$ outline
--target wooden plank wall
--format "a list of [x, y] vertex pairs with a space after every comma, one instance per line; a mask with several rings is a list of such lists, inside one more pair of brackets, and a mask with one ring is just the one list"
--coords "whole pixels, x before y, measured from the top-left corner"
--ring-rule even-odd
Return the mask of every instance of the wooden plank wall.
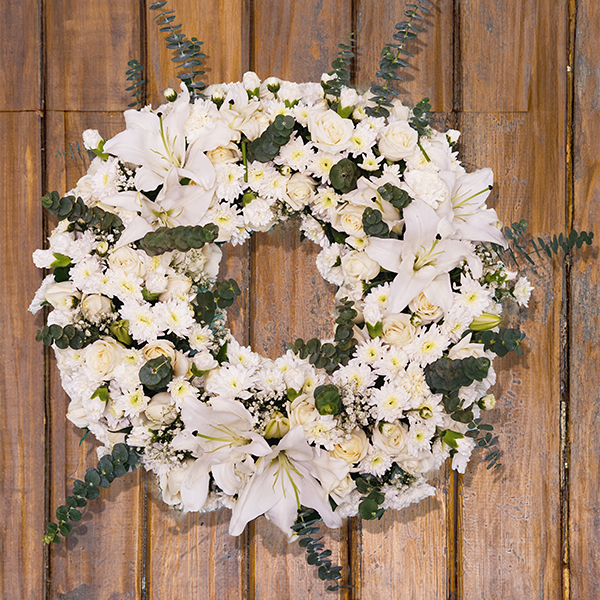
[[[598, 328], [600, 303], [597, 244], [567, 261], [546, 261], [531, 276], [537, 291], [526, 315], [513, 310], [510, 316], [528, 335], [524, 358], [504, 360], [497, 387], [498, 409], [490, 418], [500, 433], [504, 467], [490, 473], [476, 456], [464, 478], [445, 470], [437, 476], [437, 496], [412, 508], [363, 525], [355, 519], [325, 537], [353, 587], [333, 595], [326, 592], [297, 545], [290, 545], [262, 518], [237, 539], [227, 536], [228, 511], [205, 515], [176, 515], [160, 502], [155, 483], [141, 472], [117, 482], [93, 504], [66, 544], [46, 550], [41, 542], [44, 523], [69, 491], [71, 482], [95, 461], [95, 444], [87, 439], [79, 448], [79, 431], [65, 420], [66, 402], [51, 355], [33, 340], [43, 318], [25, 311], [42, 277], [29, 258], [53, 226], [42, 213], [38, 197], [47, 190], [67, 191], [86, 169], [83, 163], [63, 154], [89, 126], [109, 137], [123, 127], [122, 111], [129, 101], [124, 82], [127, 61], [135, 57], [147, 66], [148, 92], [156, 105], [165, 86], [176, 84], [169, 57], [144, 0], [105, 0], [101, 3], [66, 0], [25, 0], [5, 4], [0, 29], [0, 118], [2, 202], [0, 225], [0, 286], [6, 299], [0, 311], [1, 350], [0, 383], [0, 512], [5, 522], [0, 529], [0, 596], [6, 600], [175, 600], [196, 598], [273, 600], [319, 598], [447, 600], [589, 600], [600, 597], [600, 503], [597, 492], [600, 469], [600, 385]], [[494, 204], [505, 223], [524, 216], [533, 232], [597, 228], [600, 221], [600, 9], [596, 0], [526, 0], [509, 4], [487, 0], [435, 0], [402, 91], [409, 104], [430, 96], [438, 126], [461, 129], [460, 152], [470, 169], [490, 166], [496, 174]], [[395, 0], [170, 0], [187, 35], [206, 40], [209, 82], [238, 80], [245, 70], [301, 81], [315, 80], [328, 68], [337, 44], [353, 30], [359, 39], [354, 82], [368, 86], [377, 65], [379, 51], [405, 6]], [[236, 338], [273, 357], [294, 337], [328, 334], [332, 293], [314, 268], [315, 249], [288, 226], [254, 237], [249, 245], [227, 249], [224, 276], [236, 278], [245, 292], [229, 319]]]

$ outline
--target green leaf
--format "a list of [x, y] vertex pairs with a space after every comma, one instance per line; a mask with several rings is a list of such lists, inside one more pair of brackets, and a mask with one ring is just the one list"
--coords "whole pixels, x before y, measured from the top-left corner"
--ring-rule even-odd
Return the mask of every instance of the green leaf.
[[457, 440], [466, 437], [461, 433], [450, 430], [446, 430], [441, 438], [443, 442], [452, 448], [457, 449], [458, 445]]
[[330, 169], [330, 176], [331, 184], [338, 193], [345, 194], [357, 188], [356, 183], [360, 175], [360, 171], [353, 161], [347, 158], [343, 158]]
[[160, 356], [150, 360], [139, 370], [139, 378], [141, 383], [151, 391], [160, 391], [165, 389], [172, 378], [173, 374], [173, 370], [170, 359], [165, 356]]
[[71, 263], [71, 258], [63, 254], [57, 253], [53, 253], [55, 260], [51, 263], [50, 267], [52, 268], [63, 267], [68, 267]]
[[103, 384], [103, 386], [98, 387], [94, 393], [92, 394], [91, 399], [98, 398], [104, 403], [108, 402], [109, 398], [109, 391], [107, 386]]
[[332, 384], [318, 386], [314, 391], [315, 405], [320, 415], [335, 415], [342, 411], [342, 403], [338, 388]]

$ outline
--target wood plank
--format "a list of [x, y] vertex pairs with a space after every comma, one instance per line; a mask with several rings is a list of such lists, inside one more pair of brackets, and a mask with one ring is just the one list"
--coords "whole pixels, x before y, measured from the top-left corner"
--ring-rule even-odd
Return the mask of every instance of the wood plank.
[[[465, 600], [479, 598], [483, 589], [489, 599], [526, 598], [557, 598], [560, 594], [560, 500], [559, 496], [560, 418], [560, 309], [562, 266], [557, 261], [540, 264], [536, 272], [527, 274], [536, 289], [528, 311], [519, 311], [512, 307], [505, 312], [507, 322], [525, 331], [524, 357], [512, 356], [498, 361], [497, 408], [485, 418], [497, 429], [504, 454], [500, 471], [485, 469], [481, 454], [476, 454], [464, 478], [459, 542], [460, 580]], [[467, 163], [490, 166], [495, 172], [495, 197], [500, 218], [507, 223], [525, 217], [534, 236], [544, 231], [557, 232], [564, 229], [564, 200], [559, 190], [564, 190], [564, 171], [561, 167], [564, 149], [560, 119], [565, 117], [558, 112], [545, 120], [534, 114], [495, 115], [491, 114], [463, 114], [461, 143]]]
[[131, 101], [130, 92], [125, 92], [127, 64], [129, 60], [136, 59], [143, 63], [140, 26], [141, 18], [138, 0], [106, 0], [99, 9], [98, 4], [65, 0], [54, 0], [44, 4], [45, 10], [47, 75], [47, 109], [52, 110], [102, 111], [123, 110]]
[[[330, 309], [333, 305], [331, 286], [323, 281], [314, 264], [318, 248], [308, 242], [300, 244], [297, 226], [286, 224], [265, 235], [256, 234], [252, 242], [251, 311], [251, 341], [254, 349], [274, 358], [284, 352], [286, 342], [297, 338], [325, 337], [333, 333]], [[337, 0], [325, 3], [314, 0], [302, 2], [254, 1], [252, 29], [253, 68], [262, 79], [272, 76], [295, 81], [319, 81], [322, 72], [328, 71], [339, 43], [352, 31], [352, 2]], [[314, 568], [307, 565], [304, 558], [304, 550], [295, 544], [288, 544], [283, 534], [263, 518], [251, 525], [250, 597], [299, 599], [343, 596], [343, 592], [332, 594], [325, 591], [326, 585], [318, 579]], [[342, 565], [347, 563], [347, 536], [344, 530], [327, 531], [323, 542], [333, 551], [333, 560]]]
[[[448, 554], [453, 550], [453, 496], [449, 495], [451, 473], [448, 467], [438, 473], [433, 484], [437, 488], [436, 496], [399, 512], [389, 511], [380, 522], [362, 523], [362, 534], [357, 527], [354, 544], [360, 544], [356, 574], [363, 598], [390, 597], [405, 597], [417, 600], [443, 598], [450, 595], [453, 563]], [[411, 66], [399, 73], [407, 80], [400, 84], [400, 101], [412, 106], [426, 95], [431, 99], [433, 110], [437, 112], [433, 124], [441, 131], [449, 128], [452, 117], [449, 113], [453, 107], [453, 68], [452, 43], [454, 14], [452, 2], [444, 1], [430, 4], [430, 13], [416, 42], [405, 47], [416, 56], [409, 60]], [[404, 4], [390, 1], [382, 3], [362, 0], [358, 5], [358, 46], [357, 81], [359, 86], [366, 87], [372, 82], [379, 65], [380, 52], [385, 43], [391, 41], [395, 23], [403, 19]]]
[[0, 474], [0, 507], [5, 521], [0, 533], [0, 596], [4, 598], [19, 598], [30, 600], [44, 597], [45, 552], [42, 540], [45, 523], [45, 452], [44, 347], [35, 341], [36, 330], [44, 326], [41, 312], [35, 317], [26, 311], [43, 278], [29, 257], [42, 241], [42, 220], [39, 208], [41, 161], [41, 119], [36, 113], [10, 114], [2, 113], [0, 117], [0, 136], [5, 146], [0, 172], [4, 194], [3, 217], [0, 221], [0, 283], [4, 298], [3, 309], [0, 313], [1, 349], [2, 359], [0, 369]]
[[[141, 470], [114, 482], [109, 490], [101, 490], [100, 498], [90, 502], [82, 519], [73, 529], [66, 542], [52, 548], [50, 558], [50, 596], [85, 597], [91, 600], [99, 600], [113, 596], [127, 600], [139, 597], [143, 584], [142, 570], [143, 548], [144, 477]], [[69, 399], [61, 388], [59, 375], [52, 356], [49, 380], [51, 461], [50, 465], [51, 505], [52, 514], [71, 492], [73, 479], [84, 477], [86, 468], [97, 464], [96, 448], [98, 444], [89, 438], [79, 446], [79, 440], [83, 432], [65, 419]], [[56, 155], [55, 149], [67, 148], [77, 140], [84, 129], [93, 127], [109, 138], [124, 127], [122, 113], [65, 113], [55, 112], [48, 115], [46, 133], [48, 151], [46, 168], [48, 188], [64, 192], [73, 187], [77, 180], [87, 169], [88, 162]]]
[[558, 23], [566, 23], [566, 1], [552, 4], [535, 0], [507, 3], [497, 3], [484, 0], [458, 2], [460, 27], [459, 44], [461, 61], [460, 70], [461, 80], [459, 89], [462, 94], [462, 110], [472, 112], [509, 112], [526, 111], [536, 106], [532, 96], [532, 78], [543, 72], [548, 77], [552, 72], [552, 62], [537, 64], [535, 60], [540, 47], [547, 42], [559, 41], [551, 38], [545, 40], [533, 34], [545, 19], [551, 18]]
[[3, 83], [0, 90], [0, 110], [31, 110], [40, 109], [42, 100], [40, 83], [41, 79], [41, 10], [39, 0], [25, 0], [21, 2], [10, 2], [3, 6], [2, 17], [0, 24], [0, 38], [2, 42], [0, 49], [0, 79]]
[[[204, 42], [203, 51], [207, 56], [202, 68], [207, 73], [201, 79], [207, 84], [235, 81], [240, 80], [244, 71], [248, 70], [249, 64], [247, 49], [249, 18], [246, 12], [246, 0], [204, 0], [200, 2], [192, 0], [172, 0], [164, 7], [165, 11], [174, 10], [176, 18], [175, 24], [182, 24], [182, 32], [190, 39], [194, 37]], [[159, 12], [147, 9], [147, 30], [149, 98], [154, 104], [164, 102], [163, 90], [169, 86], [179, 92], [180, 88], [180, 81], [177, 77], [176, 67], [178, 63], [172, 62], [173, 51], [167, 49], [163, 40], [169, 33], [160, 33], [156, 18]]]
[[[596, 237], [593, 248], [574, 252], [571, 275], [569, 328], [570, 326], [570, 403], [569, 410], [570, 466], [570, 507], [569, 531], [570, 541], [570, 586], [572, 600], [600, 597], [600, 550], [596, 541], [600, 534], [598, 489], [600, 469], [600, 423], [594, 409], [599, 399], [600, 375], [598, 367], [600, 356], [600, 347], [597, 334], [600, 326], [600, 296], [599, 291], [600, 275], [597, 268], [598, 242]], [[588, 0], [578, 3], [574, 72], [575, 82], [575, 106], [573, 148], [574, 170], [574, 229], [593, 230], [598, 237], [600, 218], [600, 149], [595, 141], [600, 133], [600, 73], [597, 60], [599, 45], [596, 33], [600, 25], [600, 8], [597, 2]]]
[[[453, 108], [453, 31], [454, 13], [452, 0], [440, 0], [429, 5], [429, 14], [420, 13], [424, 18], [422, 23], [417, 25], [422, 31], [415, 42], [408, 42], [404, 48], [414, 54], [414, 58], [407, 58], [410, 67], [399, 70], [399, 75], [406, 79], [397, 86], [401, 94], [397, 97], [405, 104], [413, 106], [424, 97], [429, 97], [434, 112], [450, 112]], [[396, 23], [404, 19], [405, 4], [393, 0], [358, 0], [357, 7], [356, 37], [357, 41], [357, 84], [362, 89], [368, 87], [376, 81], [375, 74], [379, 67], [380, 53], [385, 43], [392, 42]]]
[[[150, 487], [151, 502], [148, 517], [148, 598], [153, 599], [202, 597], [215, 598], [239, 598], [245, 595], [247, 551], [246, 536], [235, 538], [228, 535], [230, 511], [224, 509], [214, 513], [178, 515], [161, 501], [159, 492], [154, 482]], [[248, 61], [245, 51], [247, 20], [244, 16], [245, 5], [242, 0], [223, 2], [216, 0], [172, 0], [164, 10], [176, 10], [176, 23], [183, 23], [182, 31], [189, 37], [205, 40], [204, 52], [209, 55], [205, 61], [205, 82], [210, 83], [239, 80]], [[249, 243], [239, 247], [225, 246], [219, 279], [235, 278], [243, 294], [228, 312], [229, 327], [240, 343], [249, 344]], [[179, 82], [175, 74], [175, 63], [171, 62], [171, 51], [166, 49], [163, 39], [166, 34], [160, 33], [154, 19], [156, 11], [147, 10], [147, 30], [149, 95], [154, 104], [165, 102], [161, 91], [170, 86], [179, 91]]]

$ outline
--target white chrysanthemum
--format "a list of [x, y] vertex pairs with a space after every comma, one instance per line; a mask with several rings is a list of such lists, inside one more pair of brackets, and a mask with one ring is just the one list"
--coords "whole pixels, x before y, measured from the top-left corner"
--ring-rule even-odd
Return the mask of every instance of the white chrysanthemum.
[[364, 300], [363, 315], [366, 322], [372, 325], [374, 325], [381, 320], [387, 308], [389, 300], [389, 294], [390, 284], [386, 283], [373, 288], [367, 295]]
[[318, 270], [325, 280], [338, 286], [344, 285], [344, 275], [340, 265], [341, 265], [341, 255], [342, 247], [340, 244], [334, 243], [320, 252], [316, 260], [316, 265]]
[[176, 299], [173, 299], [166, 302], [160, 302], [155, 305], [153, 309], [157, 317], [158, 322], [162, 330], [165, 330], [183, 338], [186, 337], [191, 328], [195, 323], [193, 310], [190, 304]]
[[246, 184], [244, 180], [245, 166], [234, 163], [219, 163], [215, 165], [215, 171], [217, 184], [216, 195], [220, 198], [232, 203], [243, 191]]
[[219, 113], [217, 107], [211, 100], [197, 99], [192, 106], [188, 117], [184, 124], [184, 131], [189, 143], [196, 139], [203, 129], [219, 119]]
[[147, 426], [136, 426], [132, 428], [132, 429], [127, 438], [127, 444], [132, 447], [138, 447], [138, 448], [147, 446], [151, 441], [154, 435], [154, 432], [150, 431]]
[[252, 352], [251, 348], [240, 345], [234, 338], [229, 343], [227, 349], [227, 358], [229, 363], [233, 365], [240, 365], [249, 370], [255, 370], [259, 368], [261, 364], [261, 357], [256, 353]]
[[356, 126], [353, 134], [350, 139], [351, 146], [350, 149], [350, 155], [357, 156], [369, 152], [374, 144], [377, 137], [378, 132], [376, 129], [372, 128], [369, 122], [363, 121]]
[[101, 161], [95, 173], [90, 179], [90, 183], [94, 196], [97, 200], [101, 200], [107, 196], [116, 194], [120, 191], [118, 187], [121, 174], [119, 167], [119, 159], [112, 157], [108, 157], [107, 161]]
[[457, 304], [468, 309], [473, 317], [478, 317], [490, 305], [492, 292], [482, 287], [478, 281], [464, 275], [461, 276], [460, 295], [455, 298]]
[[428, 428], [442, 426], [444, 421], [445, 415], [443, 406], [441, 403], [441, 395], [431, 395], [431, 396], [424, 398], [420, 405], [412, 412], [408, 414], [410, 422], [421, 422]]
[[298, 136], [291, 140], [286, 145], [282, 147], [278, 156], [274, 160], [275, 163], [280, 165], [285, 164], [292, 168], [293, 170], [301, 172], [305, 171], [309, 164], [313, 156], [313, 147], [311, 143], [305, 144], [302, 138]]
[[212, 348], [214, 337], [212, 330], [207, 326], [202, 326], [199, 324], [195, 323], [190, 329], [188, 336], [188, 342], [191, 349], [201, 352]]
[[440, 327], [440, 331], [450, 339], [454, 343], [460, 340], [463, 333], [469, 326], [473, 319], [472, 315], [469, 309], [459, 304], [454, 304], [444, 318], [444, 321]]
[[347, 364], [349, 365], [340, 368], [334, 373], [333, 380], [336, 385], [346, 387], [355, 392], [364, 391], [375, 383], [376, 376], [369, 366], [354, 359]]
[[101, 278], [102, 272], [102, 268], [99, 260], [93, 256], [89, 256], [75, 265], [70, 271], [69, 276], [76, 288], [87, 294], [101, 293], [102, 283]]
[[337, 420], [331, 415], [321, 416], [317, 420], [306, 424], [304, 428], [307, 441], [322, 446], [328, 450], [333, 450], [334, 445], [342, 440], [341, 432], [337, 428]]
[[400, 489], [390, 486], [383, 486], [382, 491], [385, 495], [385, 500], [382, 507], [387, 509], [390, 508], [397, 510], [405, 508], [411, 504], [419, 502], [427, 497], [435, 495], [435, 488], [423, 481], [414, 484], [407, 489]]
[[286, 391], [286, 387], [282, 373], [278, 368], [273, 365], [272, 367], [264, 367], [259, 370], [257, 374], [257, 385], [259, 388], [268, 392], [279, 393], [283, 393]]
[[415, 170], [411, 171], [405, 171], [404, 176], [405, 186], [410, 195], [423, 201], [436, 210], [442, 202], [449, 198], [449, 191], [448, 187], [443, 180], [439, 177], [437, 173], [425, 170]]
[[140, 386], [134, 390], [115, 399], [116, 406], [122, 410], [125, 416], [130, 417], [140, 414], [148, 405], [150, 401], [149, 397], [144, 395], [144, 389]]
[[360, 343], [356, 348], [355, 354], [358, 359], [367, 364], [372, 365], [386, 353], [380, 337], [374, 339], [370, 339]]
[[181, 409], [185, 400], [192, 400], [198, 398], [198, 389], [183, 377], [174, 378], [168, 385], [167, 390], [171, 395], [177, 407]]
[[71, 258], [73, 263], [77, 263], [87, 258], [97, 244], [95, 235], [92, 231], [88, 230], [76, 238], [70, 245], [67, 253]]
[[206, 391], [212, 395], [229, 399], [241, 398], [245, 399], [250, 397], [251, 393], [247, 390], [254, 385], [255, 379], [247, 369], [241, 365], [227, 365], [210, 372], [207, 378], [205, 385]]
[[435, 427], [430, 427], [422, 421], [411, 423], [408, 433], [406, 436], [406, 450], [413, 456], [417, 457], [425, 450], [429, 451], [431, 447], [431, 441], [435, 431]]
[[521, 277], [515, 285], [513, 292], [515, 299], [520, 306], [528, 307], [528, 302], [534, 287], [530, 285], [529, 281], [525, 277]]
[[205, 222], [211, 222], [217, 225], [219, 229], [219, 236], [216, 241], [220, 242], [230, 240], [237, 230], [244, 227], [244, 219], [235, 206], [225, 203], [221, 203], [208, 211], [204, 219]]
[[272, 211], [273, 202], [262, 198], [256, 198], [242, 209], [244, 222], [253, 229], [264, 231], [270, 227], [274, 223], [276, 216]]
[[409, 359], [422, 367], [433, 362], [442, 357], [444, 351], [450, 343], [449, 338], [441, 333], [438, 327], [432, 327], [428, 330], [420, 334], [404, 348]]
[[138, 342], [148, 342], [155, 341], [159, 335], [163, 332], [161, 320], [148, 303], [140, 303], [132, 301], [124, 304], [120, 310], [121, 317], [129, 322], [129, 331], [133, 338]]
[[366, 171], [376, 171], [380, 168], [380, 164], [384, 159], [383, 155], [377, 157], [371, 152], [367, 152], [363, 158], [362, 162], [357, 165], [362, 169]]
[[144, 280], [132, 273], [125, 273], [122, 269], [114, 268], [109, 268], [105, 274], [108, 279], [108, 287], [110, 291], [109, 296], [115, 296], [124, 303], [133, 301], [137, 301], [141, 302], [143, 299], [142, 288]]
[[392, 422], [403, 417], [403, 411], [409, 407], [410, 403], [410, 396], [404, 388], [387, 382], [383, 387], [374, 391], [370, 399], [370, 403], [376, 407], [377, 420], [381, 421]]
[[374, 365], [377, 374], [385, 377], [388, 379], [393, 379], [400, 375], [404, 375], [404, 369], [408, 363], [408, 359], [404, 350], [398, 346], [388, 346], [387, 350], [378, 360]]
[[327, 188], [321, 188], [314, 197], [313, 202], [313, 211], [317, 216], [326, 217], [332, 213], [341, 201], [341, 197], [334, 189], [326, 187]]
[[384, 475], [387, 470], [392, 466], [392, 457], [383, 451], [383, 450], [376, 447], [371, 447], [368, 453], [363, 460], [359, 463], [358, 470], [362, 473], [368, 473], [380, 477]]
[[330, 243], [320, 223], [310, 215], [303, 215], [300, 228], [306, 238], [323, 247], [328, 247]]
[[248, 165], [247, 174], [248, 184], [252, 190], [260, 194], [270, 178], [274, 175], [279, 173], [271, 166], [258, 162], [253, 162]]
[[329, 176], [331, 169], [343, 156], [338, 154], [336, 155], [323, 152], [318, 152], [311, 160], [309, 169], [314, 175], [316, 177], [321, 179], [323, 183], [330, 183], [330, 179]]
[[45, 277], [41, 285], [36, 292], [34, 297], [28, 309], [30, 313], [36, 314], [43, 306], [46, 301], [45, 297], [47, 289], [49, 286], [55, 283], [55, 279], [53, 273]]
[[431, 393], [426, 381], [424, 371], [415, 363], [411, 363], [401, 377], [400, 383], [409, 394], [413, 400], [411, 407], [416, 408], [422, 402], [423, 398]]
[[453, 456], [452, 463], [452, 469], [457, 471], [460, 473], [464, 473], [465, 469], [475, 445], [473, 438], [465, 437], [457, 440], [458, 449], [457, 453]]
[[276, 200], [285, 200], [287, 185], [289, 178], [282, 175], [274, 171], [261, 186], [261, 193], [268, 198]]

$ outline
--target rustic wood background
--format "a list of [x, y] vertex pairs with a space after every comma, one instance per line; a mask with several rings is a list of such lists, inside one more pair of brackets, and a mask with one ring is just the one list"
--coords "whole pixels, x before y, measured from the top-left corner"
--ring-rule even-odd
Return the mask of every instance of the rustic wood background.
[[[278, 600], [315, 598], [509, 600], [590, 600], [600, 597], [600, 503], [597, 489], [600, 449], [598, 342], [599, 301], [597, 245], [564, 261], [545, 262], [531, 277], [537, 289], [526, 317], [515, 311], [509, 316], [527, 332], [525, 357], [505, 360], [497, 388], [498, 408], [491, 416], [505, 453], [502, 469], [489, 472], [476, 456], [463, 479], [447, 470], [439, 476], [437, 496], [401, 513], [388, 514], [379, 522], [352, 522], [325, 537], [353, 588], [332, 595], [305, 564], [302, 549], [290, 544], [262, 518], [237, 539], [227, 535], [228, 513], [176, 516], [161, 503], [153, 480], [141, 472], [120, 481], [93, 503], [67, 542], [47, 550], [41, 542], [44, 523], [70, 491], [71, 481], [96, 461], [93, 441], [78, 446], [80, 432], [64, 419], [67, 403], [50, 354], [34, 338], [44, 319], [25, 312], [42, 276], [29, 259], [53, 225], [42, 212], [39, 197], [47, 190], [67, 191], [84, 172], [83, 162], [64, 155], [90, 126], [110, 137], [123, 127], [122, 111], [131, 100], [124, 90], [127, 61], [135, 57], [147, 66], [148, 92], [155, 105], [164, 86], [177, 84], [167, 52], [144, 0], [24, 0], [2, 3], [0, 73], [0, 178], [3, 188], [0, 227], [0, 287], [4, 300], [0, 317], [0, 467], [1, 473], [0, 594], [4, 600], [185, 600], [194, 598]], [[496, 175], [494, 201], [504, 222], [526, 217], [532, 233], [597, 228], [600, 220], [600, 6], [596, 0], [436, 0], [402, 91], [409, 104], [430, 96], [439, 126], [461, 129], [461, 156], [470, 168], [490, 166]], [[317, 80], [328, 68], [337, 44], [353, 30], [359, 39], [354, 82], [365, 86], [372, 81], [380, 49], [403, 12], [404, 2], [385, 0], [169, 0], [186, 34], [206, 41], [209, 82], [238, 80], [245, 70], [301, 81]], [[316, 248], [282, 227], [226, 254], [227, 276], [236, 276], [245, 292], [231, 322], [237, 338], [274, 357], [291, 338], [328, 333], [332, 293], [313, 266]]]

